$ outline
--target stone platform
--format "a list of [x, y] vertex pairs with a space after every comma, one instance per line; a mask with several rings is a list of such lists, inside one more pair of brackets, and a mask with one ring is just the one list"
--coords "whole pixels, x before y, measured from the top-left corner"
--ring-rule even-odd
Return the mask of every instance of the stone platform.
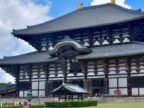
[[[98, 97], [100, 98], [96, 97], [92, 97], [90, 98], [85, 99], [88, 100], [97, 100], [99, 104], [100, 103], [144, 103], [144, 97]], [[23, 102], [27, 101], [26, 98], [0, 98], [0, 105], [3, 104], [12, 104], [14, 105], [23, 104]], [[30, 103], [35, 104], [44, 104], [45, 102], [52, 101], [58, 101], [58, 99], [56, 98], [33, 98], [32, 102]]]

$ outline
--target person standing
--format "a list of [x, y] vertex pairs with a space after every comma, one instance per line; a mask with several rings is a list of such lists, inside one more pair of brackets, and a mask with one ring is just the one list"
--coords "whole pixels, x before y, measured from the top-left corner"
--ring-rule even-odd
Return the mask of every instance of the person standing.
[[23, 108], [29, 108], [29, 104], [26, 102], [24, 102]]

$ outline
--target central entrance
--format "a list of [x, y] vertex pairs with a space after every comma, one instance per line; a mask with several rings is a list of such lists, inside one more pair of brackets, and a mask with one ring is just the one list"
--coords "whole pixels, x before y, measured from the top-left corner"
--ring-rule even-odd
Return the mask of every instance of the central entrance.
[[[88, 91], [85, 89], [84, 88], [83, 81], [75, 80], [76, 76], [78, 73], [82, 73], [82, 69], [81, 64], [77, 58], [78, 55], [81, 55], [86, 54], [91, 52], [92, 51], [88, 48], [80, 44], [73, 40], [68, 37], [67, 36], [64, 40], [55, 45], [54, 49], [50, 52], [50, 55], [53, 57], [57, 57], [58, 59], [57, 61], [60, 65], [63, 72], [63, 77], [64, 77], [61, 85], [58, 87], [52, 90], [53, 95], [59, 95], [57, 96], [62, 97], [64, 95], [66, 101], [68, 97], [69, 101], [71, 98], [73, 101], [73, 96], [77, 94], [78, 100], [81, 96], [81, 100], [83, 98], [83, 94], [88, 94]], [[71, 76], [67, 76], [71, 74], [73, 76], [69, 77]], [[69, 80], [66, 79], [70, 78], [69, 79]], [[74, 78], [71, 78], [72, 77]]]
[[92, 79], [92, 86], [93, 96], [98, 96], [99, 97], [103, 95], [104, 91], [104, 78], [99, 78], [101, 79]]

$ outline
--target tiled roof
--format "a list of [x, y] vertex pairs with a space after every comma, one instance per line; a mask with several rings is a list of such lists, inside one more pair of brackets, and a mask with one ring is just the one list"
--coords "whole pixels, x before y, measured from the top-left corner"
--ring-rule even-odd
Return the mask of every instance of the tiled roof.
[[92, 48], [92, 53], [90, 53], [86, 55], [81, 55], [77, 57], [80, 59], [91, 59], [96, 58], [94, 59], [99, 58], [104, 58], [113, 57], [128, 56], [136, 55], [140, 54], [144, 54], [144, 43], [142, 42], [133, 42], [135, 43], [123, 44], [119, 45], [115, 45], [105, 46]]
[[0, 92], [7, 91], [8, 90], [12, 90], [16, 89], [16, 85], [14, 83], [13, 85], [1, 86], [0, 88]]
[[97, 6], [86, 7], [82, 9], [78, 10], [75, 11], [63, 16], [53, 20], [36, 25], [32, 26], [28, 26], [27, 28], [19, 30], [14, 30], [13, 33], [15, 35], [22, 35], [39, 34], [48, 33], [62, 31], [77, 29], [92, 27], [96, 27], [99, 26], [112, 24], [117, 23], [125, 22], [134, 20], [144, 18], [144, 13], [139, 11], [128, 9], [121, 7], [117, 5], [108, 3], [109, 4], [105, 4]]
[[87, 48], [87, 47], [83, 45], [68, 37], [65, 38], [65, 39], [55, 45], [54, 49], [51, 51], [50, 50], [50, 55], [55, 55], [59, 49], [60, 47], [67, 46], [73, 46], [78, 52], [79, 53], [90, 53], [91, 52], [90, 48]]
[[52, 91], [52, 93], [54, 93], [58, 92], [62, 89], [63, 90], [64, 88], [66, 92], [67, 91], [73, 93], [87, 94], [88, 92], [88, 91], [78, 85], [71, 84], [63, 83], [62, 85]]
[[35, 63], [48, 62], [57, 60], [57, 58], [51, 58], [51, 57], [47, 51], [43, 52], [34, 52], [21, 55], [8, 57], [3, 57], [5, 58], [0, 60], [0, 64], [7, 64], [5, 65], [10, 64], [20, 64]]
[[[91, 48], [92, 52], [91, 53], [77, 56], [78, 59], [89, 59], [104, 58], [113, 57], [126, 56], [135, 55], [144, 54], [144, 43], [142, 42], [135, 42], [133, 43], [117, 45], [102, 46]], [[0, 65], [8, 65], [21, 64], [34, 63], [38, 63], [49, 62], [54, 61], [58, 59], [57, 57], [54, 58], [49, 55], [49, 52], [45, 51], [46, 52], [34, 52], [21, 55], [18, 56], [6, 57], [5, 58], [0, 60]]]

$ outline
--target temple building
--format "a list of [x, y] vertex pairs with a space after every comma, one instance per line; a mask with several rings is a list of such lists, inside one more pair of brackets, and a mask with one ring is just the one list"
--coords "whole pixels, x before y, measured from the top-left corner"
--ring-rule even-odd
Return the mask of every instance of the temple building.
[[71, 84], [76, 84], [83, 88], [87, 89], [90, 96], [102, 95], [109, 96], [113, 96], [117, 95], [122, 96], [144, 96], [144, 14], [141, 10], [137, 10], [127, 9], [111, 3], [101, 5], [82, 8], [55, 19], [41, 24], [30, 26], [26, 28], [18, 30], [13, 30], [12, 34], [16, 37], [23, 40], [27, 42], [34, 47], [37, 51], [25, 54], [14, 56], [9, 57], [5, 57], [0, 60], [0, 67], [6, 72], [10, 74], [16, 78], [16, 93], [18, 97], [26, 97], [29, 89], [31, 89], [33, 97], [47, 97], [51, 96], [52, 91], [59, 86], [64, 82]]

